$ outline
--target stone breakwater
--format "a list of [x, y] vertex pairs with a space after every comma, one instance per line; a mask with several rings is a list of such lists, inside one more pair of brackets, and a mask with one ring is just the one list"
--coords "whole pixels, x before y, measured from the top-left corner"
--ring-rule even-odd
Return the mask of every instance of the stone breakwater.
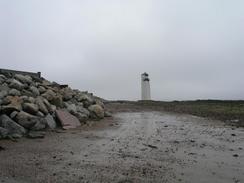
[[39, 138], [44, 137], [46, 129], [54, 129], [59, 126], [65, 129], [74, 128], [83, 124], [88, 123], [89, 120], [99, 120], [110, 116], [109, 112], [106, 111], [102, 100], [89, 93], [71, 89], [70, 87], [51, 82], [43, 78], [40, 78], [28, 75], [5, 73], [7, 74], [0, 74], [0, 139], [11, 138], [9, 139], [19, 138], [25, 136], [32, 138]]

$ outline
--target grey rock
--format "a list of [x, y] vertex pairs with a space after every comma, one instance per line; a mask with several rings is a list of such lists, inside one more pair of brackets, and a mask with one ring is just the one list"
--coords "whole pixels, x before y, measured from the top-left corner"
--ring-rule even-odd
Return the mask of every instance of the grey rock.
[[13, 119], [17, 116], [18, 112], [17, 111], [13, 111], [10, 115], [10, 118]]
[[112, 114], [110, 112], [106, 111], [105, 110], [104, 117], [112, 117]]
[[36, 131], [30, 131], [27, 136], [28, 138], [35, 139], [44, 138], [45, 136], [45, 132], [42, 132], [38, 131], [40, 132]]
[[46, 118], [36, 118], [35, 121], [36, 119], [36, 123], [32, 128], [31, 126], [31, 130], [36, 131], [44, 130], [46, 128], [47, 124], [46, 120], [44, 119]]
[[42, 112], [38, 111], [38, 114], [37, 112], [36, 116], [41, 117], [45, 117], [45, 116]]
[[63, 101], [62, 96], [57, 96], [53, 98], [54, 99], [49, 102], [59, 108], [63, 108], [64, 106], [64, 105]]
[[41, 95], [49, 101], [52, 101], [56, 96], [56, 95], [52, 90], [48, 89], [44, 94]]
[[10, 82], [9, 86], [10, 88], [14, 88], [18, 90], [22, 90], [24, 87], [24, 85], [22, 83], [15, 79], [11, 79]]
[[88, 110], [81, 105], [78, 105], [77, 107], [77, 111], [78, 113], [82, 113], [88, 116], [89, 118], [90, 114], [89, 110]]
[[8, 135], [8, 130], [4, 128], [0, 127], [0, 139], [5, 139]]
[[23, 106], [23, 110], [26, 112], [34, 115], [38, 113], [39, 109], [37, 105], [32, 103], [24, 103]]
[[31, 93], [32, 92], [35, 97], [39, 96], [40, 94], [39, 90], [37, 90], [39, 89], [34, 86], [31, 86], [30, 89]]
[[48, 114], [49, 111], [48, 110], [45, 104], [44, 105], [44, 101], [42, 97], [38, 97], [37, 99], [36, 97], [36, 103], [38, 106], [40, 111], [45, 114]]
[[7, 96], [6, 99], [7, 100], [11, 103], [6, 106], [1, 106], [1, 113], [4, 114], [8, 114], [8, 115], [12, 113], [14, 111], [21, 111], [22, 109], [22, 102], [23, 102], [21, 98], [17, 96]]
[[67, 88], [62, 89], [61, 94], [62, 92], [63, 99], [64, 101], [68, 101], [72, 99], [74, 94], [74, 93], [71, 88], [67, 87]]
[[103, 119], [104, 117], [104, 110], [100, 105], [94, 104], [96, 105], [92, 105], [88, 108], [90, 112], [91, 117], [95, 119]]
[[50, 129], [54, 129], [58, 126], [57, 125], [53, 117], [51, 117], [53, 116], [49, 114], [45, 117], [46, 123], [47, 121], [47, 125]]
[[78, 112], [74, 114], [78, 119], [81, 123], [85, 123], [89, 118], [89, 116], [83, 113], [80, 113]]
[[8, 79], [5, 77], [7, 76], [5, 76], [2, 74], [0, 74], [0, 78], [4, 80]]
[[4, 90], [0, 91], [0, 99], [2, 99], [6, 96], [8, 95], [8, 91]]
[[74, 115], [76, 112], [77, 114], [77, 108], [75, 104], [70, 104], [66, 103], [65, 105], [68, 111], [69, 112]]
[[31, 77], [27, 75], [15, 74], [15, 76], [14, 77], [18, 80], [23, 83], [31, 84], [32, 82], [32, 78]]
[[52, 83], [46, 80], [43, 80], [42, 83], [42, 85], [47, 86], [52, 86]]
[[39, 86], [38, 88], [41, 95], [42, 94], [46, 92], [46, 90], [43, 86]]
[[26, 130], [21, 126], [14, 121], [6, 115], [5, 114], [0, 116], [0, 125], [1, 127], [6, 129], [8, 132], [9, 136], [13, 137], [16, 138], [14, 137], [19, 137], [23, 136], [26, 132]]
[[13, 90], [12, 88], [9, 92], [9, 95], [16, 96], [20, 96], [21, 95], [20, 91], [17, 90], [13, 88]]
[[34, 116], [23, 111], [22, 111], [18, 113], [16, 117], [16, 119], [17, 123], [24, 127], [28, 129], [30, 129], [38, 122], [38, 118]]
[[28, 101], [27, 99], [28, 102], [26, 103], [35, 103], [35, 98], [31, 97], [28, 97]]
[[34, 97], [34, 94], [32, 92], [25, 89], [24, 89], [21, 91], [22, 95], [30, 97]]

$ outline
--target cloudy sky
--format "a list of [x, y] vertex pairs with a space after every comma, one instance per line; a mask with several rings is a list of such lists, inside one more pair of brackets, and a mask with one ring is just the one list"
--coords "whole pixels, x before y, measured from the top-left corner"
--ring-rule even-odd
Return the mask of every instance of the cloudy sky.
[[125, 99], [136, 100], [140, 98], [140, 74], [145, 71], [150, 74], [153, 99], [158, 100], [222, 99], [244, 99], [244, 0], [238, 0], [111, 0], [0, 0], [0, 67], [5, 68], [32, 71], [41, 71], [47, 79], [63, 83], [82, 90], [87, 90], [107, 99]]

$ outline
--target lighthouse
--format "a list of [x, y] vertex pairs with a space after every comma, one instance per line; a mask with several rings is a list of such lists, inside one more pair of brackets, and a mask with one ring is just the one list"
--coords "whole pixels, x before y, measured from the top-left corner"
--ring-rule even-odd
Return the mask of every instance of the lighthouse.
[[151, 100], [151, 96], [150, 85], [150, 81], [149, 76], [146, 72], [142, 74], [141, 77], [141, 100]]

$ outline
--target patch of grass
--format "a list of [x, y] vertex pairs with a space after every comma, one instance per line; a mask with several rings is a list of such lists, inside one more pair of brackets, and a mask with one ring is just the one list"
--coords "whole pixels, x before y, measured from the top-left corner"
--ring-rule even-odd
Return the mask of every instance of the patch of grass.
[[176, 101], [172, 102], [150, 101], [141, 101], [137, 102], [137, 105], [141, 105], [153, 108], [159, 108], [163, 109], [167, 111], [171, 111], [175, 112], [184, 113], [190, 114], [198, 116], [211, 118], [234, 123], [239, 126], [244, 126], [244, 101], [228, 101], [208, 100], [199, 100], [195, 101]]

